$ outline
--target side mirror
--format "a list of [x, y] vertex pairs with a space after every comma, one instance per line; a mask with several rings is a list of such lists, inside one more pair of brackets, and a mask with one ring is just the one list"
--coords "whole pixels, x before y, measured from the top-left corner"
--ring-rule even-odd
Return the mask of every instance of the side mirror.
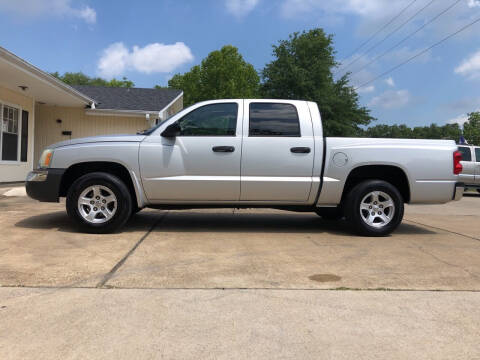
[[171, 138], [175, 137], [180, 134], [181, 130], [181, 129], [180, 125], [176, 122], [166, 127], [168, 128], [166, 128], [161, 134], [161, 136], [169, 138]]

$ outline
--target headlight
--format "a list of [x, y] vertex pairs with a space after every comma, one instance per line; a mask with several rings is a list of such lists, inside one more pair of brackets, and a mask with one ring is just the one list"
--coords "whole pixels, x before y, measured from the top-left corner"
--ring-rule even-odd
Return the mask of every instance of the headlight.
[[42, 154], [39, 161], [38, 167], [41, 168], [46, 168], [50, 167], [53, 155], [53, 150], [51, 149], [45, 149]]

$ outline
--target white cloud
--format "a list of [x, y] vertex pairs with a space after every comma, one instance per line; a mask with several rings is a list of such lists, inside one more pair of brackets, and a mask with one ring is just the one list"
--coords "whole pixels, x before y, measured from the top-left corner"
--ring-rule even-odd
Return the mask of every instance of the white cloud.
[[467, 120], [468, 122], [468, 116], [467, 114], [463, 114], [454, 118], [447, 120], [447, 123], [452, 124], [458, 123], [461, 127]]
[[110, 46], [103, 50], [103, 53], [100, 59], [99, 59], [97, 68], [100, 75], [110, 78], [124, 73], [129, 62], [129, 51], [123, 43], [119, 42], [110, 45]]
[[97, 68], [100, 75], [109, 78], [121, 75], [128, 70], [136, 71], [148, 74], [153, 73], [170, 73], [178, 67], [193, 60], [193, 56], [190, 49], [183, 42], [179, 42], [169, 45], [158, 43], [149, 44], [144, 47], [134, 46], [131, 51], [121, 42], [117, 42], [104, 49], [101, 57], [98, 62]]
[[286, 16], [292, 16], [299, 15], [313, 11], [318, 10], [335, 13], [345, 13], [343, 14], [352, 13], [358, 15], [364, 15], [375, 16], [378, 12], [392, 7], [389, 1], [388, 7], [384, 0], [331, 0], [327, 1], [309, 0], [284, 0], [281, 9], [282, 14]]
[[480, 7], [480, 1], [478, 0], [468, 0], [468, 7], [472, 8], [475, 7]]
[[233, 15], [238, 18], [240, 18], [246, 15], [254, 9], [258, 4], [259, 0], [225, 0], [225, 4], [227, 11]]
[[454, 101], [447, 104], [447, 108], [450, 109], [454, 110], [458, 112], [472, 112], [472, 111], [480, 106], [480, 97], [476, 96], [472, 97], [468, 97], [459, 99]]
[[454, 72], [470, 79], [480, 79], [480, 50], [477, 51], [469, 57], [463, 60], [461, 64], [455, 68]]
[[[463, 126], [466, 121], [468, 121], [468, 115], [467, 113], [463, 113], [463, 114], [457, 116], [446, 121], [446, 123], [453, 124], [457, 123], [458, 124], [461, 126]], [[474, 107], [469, 108], [468, 113], [471, 112], [476, 112], [480, 111], [480, 107], [478, 107], [478, 102], [477, 102]]]
[[90, 7], [88, 6], [87, 6], [80, 10], [78, 10], [78, 16], [83, 19], [88, 23], [91, 24], [96, 23], [96, 11]]
[[395, 83], [392, 77], [387, 77], [389, 78], [385, 79], [385, 83], [389, 86], [394, 87], [395, 85]]
[[375, 90], [375, 86], [374, 85], [370, 85], [368, 86], [362, 87], [357, 89], [356, 91], [360, 94], [365, 93], [370, 93], [374, 91]]
[[71, 0], [0, 0], [0, 12], [7, 12], [16, 16], [21, 17], [27, 16], [32, 17], [44, 17], [48, 16], [67, 17], [75, 17], [84, 20], [87, 24], [92, 24], [96, 22], [96, 11], [92, 8], [88, 6], [78, 7], [72, 7]]
[[387, 109], [399, 108], [404, 106], [408, 104], [411, 100], [411, 96], [408, 90], [388, 90], [378, 96], [372, 98], [368, 105], [372, 107], [377, 106]]
[[[409, 4], [412, 0], [397, 0], [393, 1], [381, 0], [282, 0], [280, 11], [282, 15], [288, 18], [310, 16], [316, 18], [320, 16], [357, 16], [359, 20], [356, 27], [357, 33], [362, 38], [368, 37], [397, 15]], [[455, 31], [479, 15], [471, 9], [480, 5], [480, 0], [463, 0], [450, 9], [446, 15], [440, 17], [433, 23], [417, 34], [417, 36], [428, 36], [437, 40], [439, 34], [444, 36]], [[431, 19], [449, 6], [445, 1], [436, 1], [424, 9], [412, 22], [407, 24], [403, 30], [406, 33], [418, 28], [419, 25]], [[389, 29], [406, 20], [426, 4], [418, 1], [401, 14]], [[470, 36], [476, 36], [475, 29], [470, 28], [454, 39]], [[385, 29], [384, 34], [389, 31]], [[381, 39], [381, 36], [376, 38]]]

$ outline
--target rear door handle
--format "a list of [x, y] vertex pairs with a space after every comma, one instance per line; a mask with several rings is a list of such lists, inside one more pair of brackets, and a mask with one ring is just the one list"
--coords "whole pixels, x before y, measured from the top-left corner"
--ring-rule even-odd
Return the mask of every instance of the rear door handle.
[[310, 153], [311, 151], [312, 150], [308, 147], [293, 147], [289, 150], [293, 153]]
[[217, 152], [234, 152], [235, 148], [232, 146], [214, 146], [212, 149], [212, 151]]

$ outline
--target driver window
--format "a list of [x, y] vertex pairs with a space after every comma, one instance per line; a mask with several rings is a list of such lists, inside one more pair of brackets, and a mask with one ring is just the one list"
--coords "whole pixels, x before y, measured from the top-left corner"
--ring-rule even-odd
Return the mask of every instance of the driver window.
[[181, 129], [179, 136], [236, 136], [236, 130], [238, 107], [238, 103], [219, 103], [202, 106], [196, 109], [186, 115], [178, 121], [178, 123]]

